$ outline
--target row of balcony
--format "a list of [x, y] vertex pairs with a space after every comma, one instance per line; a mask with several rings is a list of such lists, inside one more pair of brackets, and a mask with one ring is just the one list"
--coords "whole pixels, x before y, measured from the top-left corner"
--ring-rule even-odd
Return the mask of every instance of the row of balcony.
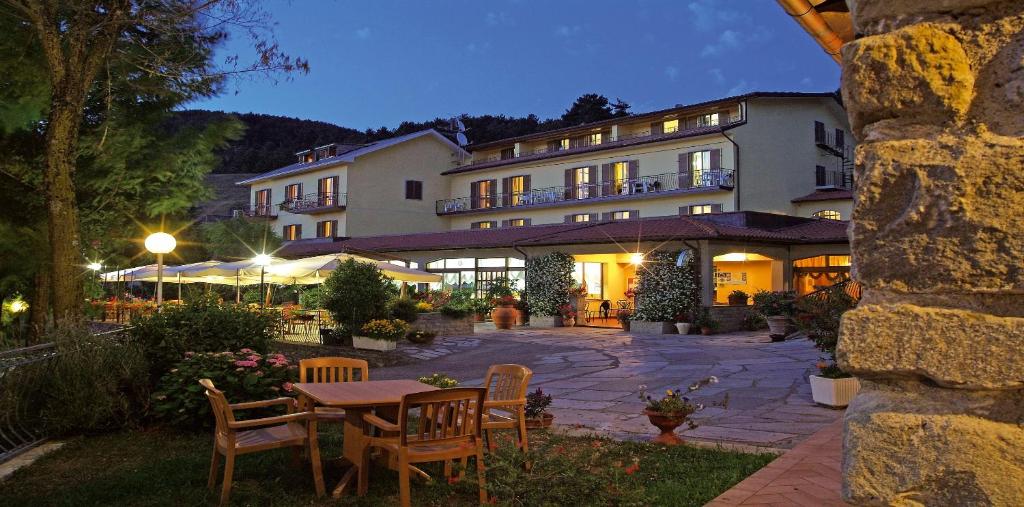
[[555, 153], [563, 153], [568, 154], [579, 151], [584, 151], [594, 146], [605, 146], [639, 139], [648, 138], [652, 139], [674, 135], [679, 133], [698, 132], [713, 127], [727, 125], [741, 121], [741, 117], [737, 115], [729, 117], [727, 121], [721, 122], [717, 125], [706, 125], [683, 129], [677, 128], [669, 128], [659, 132], [648, 129], [622, 134], [616, 136], [604, 135], [599, 142], [592, 142], [588, 137], [576, 138], [570, 138], [570, 145], [566, 149], [559, 144], [539, 147], [529, 150], [521, 150], [517, 153], [505, 151], [505, 153], [484, 157], [475, 156], [467, 165], [473, 165], [505, 160], [511, 160], [545, 155]]
[[853, 176], [852, 171], [828, 170], [818, 165], [815, 172], [815, 184], [817, 189], [840, 189], [853, 190]]
[[574, 185], [541, 188], [517, 193], [496, 193], [489, 195], [438, 200], [435, 206], [437, 215], [445, 215], [473, 211], [503, 208], [515, 208], [575, 202], [581, 200], [647, 197], [666, 192], [696, 190], [730, 189], [734, 187], [734, 172], [730, 169], [710, 169], [693, 173], [667, 173], [628, 179], [619, 179], [596, 183], [582, 183]]
[[295, 199], [290, 199], [276, 205], [270, 204], [255, 204], [245, 211], [245, 215], [251, 217], [276, 218], [280, 209], [295, 214], [312, 214], [343, 209], [347, 204], [347, 194], [325, 193], [310, 193]]

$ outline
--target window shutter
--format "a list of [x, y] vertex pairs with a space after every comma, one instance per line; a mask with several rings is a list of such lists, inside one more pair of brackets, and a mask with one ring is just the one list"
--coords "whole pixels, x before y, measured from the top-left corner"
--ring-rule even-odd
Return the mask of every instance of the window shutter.
[[651, 124], [651, 135], [660, 135], [664, 133], [664, 122], [655, 122]]
[[338, 221], [336, 220], [332, 220], [331, 223], [332, 224], [331, 229], [331, 237], [337, 237], [338, 235]]
[[601, 220], [604, 221], [611, 221], [613, 218], [613, 213], [611, 212], [604, 212], [603, 214], [602, 212]]
[[691, 157], [691, 152], [687, 152], [679, 154], [678, 161], [678, 189], [684, 189], [691, 188], [693, 183], [692, 172], [692, 168], [690, 163]]
[[639, 160], [630, 160], [628, 163], [628, 176], [630, 180], [637, 180], [639, 177]]
[[718, 112], [719, 116], [719, 125], [724, 125], [730, 123], [730, 110], [721, 110]]
[[640, 218], [640, 210], [636, 209], [638, 210], [629, 210], [631, 220]]
[[564, 173], [565, 191], [565, 199], [572, 199], [574, 196], [574, 175], [572, 169], [565, 169]]
[[588, 190], [586, 195], [591, 198], [598, 196], [598, 165], [589, 166], [588, 170], [589, 176]]
[[717, 170], [721, 169], [721, 161], [722, 149], [711, 149], [710, 152], [710, 168], [713, 170]]
[[502, 201], [501, 205], [504, 207], [511, 206], [511, 195], [512, 191], [511, 184], [511, 177], [502, 178]]
[[493, 178], [490, 182], [489, 203], [488, 203], [490, 207], [496, 207], [498, 203], [497, 202], [497, 195], [498, 193], [497, 180]]
[[405, 180], [405, 198], [408, 199], [412, 199], [413, 197], [413, 181], [409, 180]]
[[480, 227], [480, 222], [472, 222], [471, 225], [471, 229], [479, 229]]
[[691, 206], [683, 206], [679, 207], [679, 214], [683, 216], [692, 214], [691, 213]]
[[823, 144], [826, 142], [825, 127], [823, 123], [819, 121], [814, 121], [814, 133], [815, 143], [819, 144]]
[[524, 192], [530, 192], [531, 190], [531, 177], [530, 175], [526, 175], [522, 178], [524, 178], [523, 184]]
[[471, 188], [470, 197], [471, 201], [470, 205], [471, 209], [475, 209], [480, 207], [479, 185], [477, 184], [480, 182], [471, 182]]
[[614, 189], [613, 172], [613, 164], [601, 164], [601, 195], [611, 195]]
[[824, 186], [828, 183], [826, 181], [825, 167], [820, 165], [815, 165], [815, 172], [816, 186]]
[[845, 146], [844, 131], [837, 128], [835, 131], [835, 146], [839, 148], [843, 148]]
[[509, 227], [511, 222], [512, 221], [508, 219], [504, 219], [501, 223], [501, 227]]
[[711, 207], [711, 212], [714, 213], [721, 213], [723, 210], [723, 205], [721, 204], [712, 204]]
[[296, 240], [301, 239], [302, 235], [302, 228], [301, 224], [295, 226], [295, 238]]
[[590, 213], [589, 216], [589, 221], [591, 222], [595, 222], [599, 220], [600, 218], [598, 213]]
[[525, 219], [524, 220], [524, 226], [528, 226], [532, 225], [532, 220], [531, 218], [527, 218]]
[[573, 223], [573, 216], [572, 214], [568, 214], [564, 216], [564, 223]]
[[323, 237], [323, 222], [317, 222], [316, 225], [316, 237], [321, 238], [319, 237]]

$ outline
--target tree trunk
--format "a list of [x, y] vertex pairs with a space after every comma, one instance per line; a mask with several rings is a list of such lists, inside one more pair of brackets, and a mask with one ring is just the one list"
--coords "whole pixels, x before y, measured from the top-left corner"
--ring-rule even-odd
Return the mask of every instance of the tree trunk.
[[51, 261], [52, 306], [55, 323], [60, 328], [80, 322], [83, 316], [82, 307], [84, 297], [78, 213], [73, 179], [82, 105], [78, 100], [67, 100], [61, 90], [55, 88], [48, 121], [46, 141], [46, 162], [45, 183], [47, 195], [47, 204]]

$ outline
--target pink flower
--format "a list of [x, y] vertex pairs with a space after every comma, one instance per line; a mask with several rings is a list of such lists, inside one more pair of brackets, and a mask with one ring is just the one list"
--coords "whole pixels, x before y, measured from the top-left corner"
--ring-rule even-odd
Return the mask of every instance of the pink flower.
[[185, 354], [185, 355], [186, 358], [190, 358], [195, 355], [195, 352], [189, 351], [188, 350]]
[[255, 373], [255, 375], [259, 376], [263, 376], [264, 374], [264, 372], [260, 370], [257, 370]]
[[241, 360], [233, 362], [235, 365], [241, 367], [248, 367], [252, 368], [257, 366], [257, 362], [250, 360]]
[[248, 356], [248, 360], [255, 362], [259, 361], [261, 358], [261, 356], [254, 354]]
[[283, 389], [288, 392], [292, 392], [293, 390], [293, 384], [290, 382], [285, 382], [282, 386]]
[[243, 348], [239, 350], [240, 353], [249, 354], [251, 354], [255, 352], [254, 350], [247, 348]]

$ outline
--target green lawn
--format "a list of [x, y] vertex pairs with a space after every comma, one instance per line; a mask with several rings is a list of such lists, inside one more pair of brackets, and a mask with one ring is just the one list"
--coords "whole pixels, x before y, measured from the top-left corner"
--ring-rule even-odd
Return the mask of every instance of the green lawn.
[[[702, 505], [772, 460], [774, 455], [757, 455], [684, 446], [666, 448], [643, 443], [620, 442], [604, 439], [550, 435], [544, 432], [531, 432], [534, 466], [529, 474], [520, 468], [521, 454], [505, 448], [489, 458], [488, 481], [501, 505]], [[31, 466], [21, 470], [0, 486], [0, 505], [213, 505], [219, 497], [204, 488], [213, 438], [207, 434], [187, 434], [156, 430], [76, 438]], [[316, 499], [308, 466], [294, 468], [287, 450], [242, 456], [236, 465], [233, 505], [315, 505], [337, 503], [344, 505], [397, 505], [397, 474], [381, 468], [372, 469], [370, 494], [366, 498]], [[457, 506], [476, 504], [475, 481], [470, 473], [466, 481], [450, 485], [445, 481], [413, 483], [413, 504]], [[320, 433], [324, 457], [340, 454], [339, 428], [327, 426]], [[343, 469], [336, 461], [324, 463], [328, 491], [340, 477]], [[427, 473], [436, 474], [439, 470], [427, 467]]]

